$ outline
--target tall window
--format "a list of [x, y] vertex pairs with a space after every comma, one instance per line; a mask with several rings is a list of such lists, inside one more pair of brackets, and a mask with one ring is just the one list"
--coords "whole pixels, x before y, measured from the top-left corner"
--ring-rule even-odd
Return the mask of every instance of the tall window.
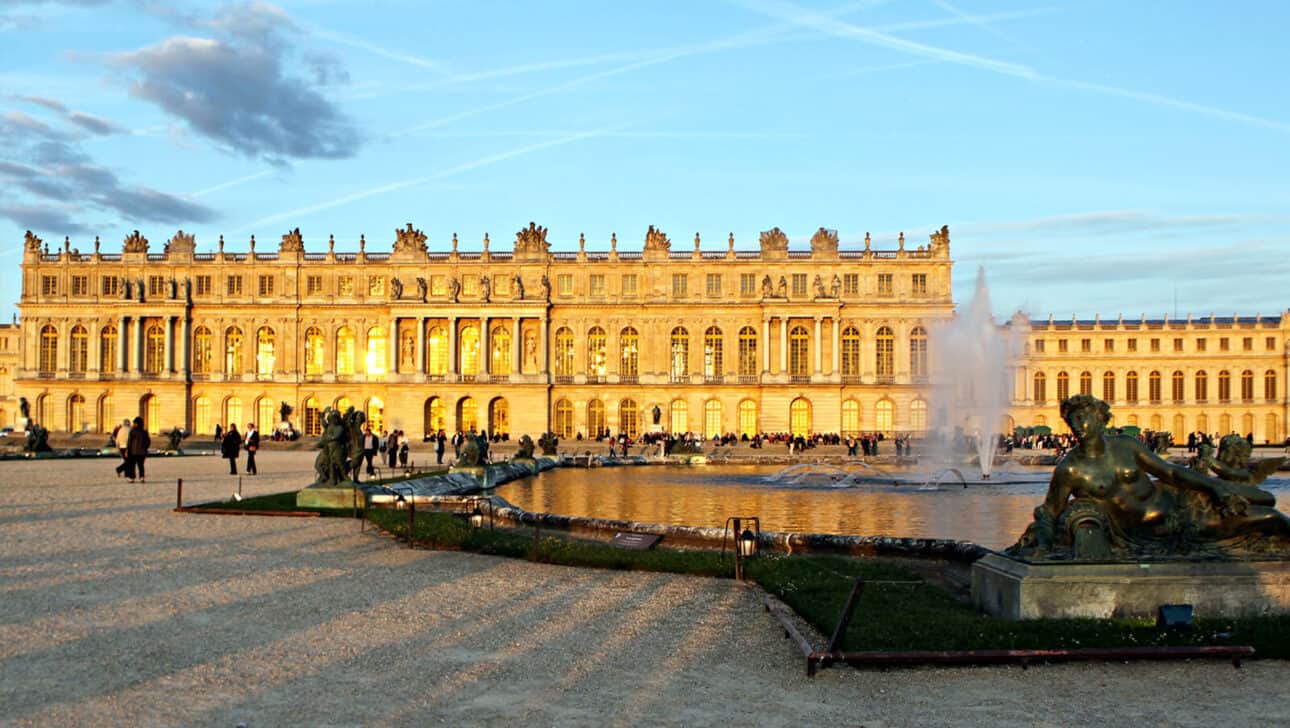
[[910, 337], [910, 361], [911, 375], [916, 379], [928, 377], [927, 331], [922, 327], [917, 325], [912, 331]]
[[[372, 327], [367, 332], [367, 346], [365, 359], [366, 373], [370, 375], [382, 375], [386, 373], [387, 367], [388, 346], [386, 330], [382, 327]], [[476, 357], [478, 343], [476, 338]], [[373, 430], [378, 429], [373, 424]]]
[[192, 334], [193, 339], [191, 357], [192, 357], [191, 366], [193, 373], [200, 374], [210, 374], [213, 357], [213, 335], [210, 329], [203, 325], [195, 328]]
[[704, 336], [704, 377], [719, 377], [723, 375], [724, 368], [723, 359], [723, 337], [720, 328], [713, 326], [707, 329]]
[[141, 407], [145, 421], [147, 432], [153, 435], [159, 434], [160, 430], [160, 398], [156, 395], [149, 395], [144, 397], [141, 403]]
[[257, 376], [263, 378], [272, 377], [276, 361], [275, 350], [275, 336], [273, 330], [268, 327], [262, 327], [257, 330], [256, 341], [256, 368]]
[[431, 328], [428, 338], [426, 366], [428, 374], [441, 376], [447, 374], [450, 360], [448, 332], [442, 327], [436, 326]]
[[432, 397], [427, 400], [425, 416], [425, 428], [427, 434], [437, 433], [441, 430], [447, 430], [448, 426], [446, 418], [446, 412], [443, 398], [439, 397]]
[[745, 326], [739, 330], [739, 377], [756, 377], [760, 369], [757, 352], [757, 335], [755, 329], [750, 326]]
[[704, 407], [704, 436], [706, 440], [723, 434], [722, 423], [722, 406], [720, 401], [716, 399], [712, 399], [705, 402]]
[[226, 376], [233, 376], [240, 375], [242, 371], [242, 349], [243, 335], [239, 327], [234, 326], [228, 328], [225, 333], [225, 343], [224, 372]]
[[808, 399], [798, 397], [790, 403], [790, 432], [794, 435], [809, 435], [811, 431], [811, 405]]
[[910, 417], [910, 428], [916, 435], [925, 435], [927, 430], [927, 402], [921, 399], [917, 399], [911, 402]]
[[52, 325], [47, 324], [40, 329], [40, 343], [38, 361], [38, 371], [43, 374], [52, 374], [57, 368], [56, 358], [58, 342], [58, 334], [56, 328]]
[[1056, 396], [1059, 403], [1067, 399], [1070, 395], [1069, 388], [1069, 376], [1064, 370], [1058, 373], [1056, 380]]
[[161, 324], [154, 323], [147, 328], [145, 336], [145, 352], [144, 371], [149, 374], [160, 374], [165, 366], [165, 335]]
[[739, 427], [739, 436], [745, 436], [752, 437], [758, 433], [757, 420], [757, 403], [749, 398], [740, 402], [738, 407]]
[[489, 424], [488, 429], [490, 435], [509, 435], [510, 431], [509, 422], [509, 403], [504, 397], [496, 397], [489, 404]]
[[604, 401], [597, 399], [592, 399], [588, 401], [586, 408], [587, 422], [588, 431], [586, 434], [590, 437], [599, 437], [607, 431], [606, 422]]
[[853, 326], [846, 326], [841, 333], [841, 374], [845, 380], [856, 381], [860, 377], [861, 365], [861, 338], [859, 330]]
[[1195, 398], [1197, 402], [1206, 402], [1208, 398], [1208, 380], [1207, 373], [1203, 370], [1196, 372], [1194, 379], [1194, 386]]
[[568, 377], [573, 376], [575, 366], [574, 337], [572, 330], [566, 327], [561, 327], [555, 334], [555, 353], [554, 372], [555, 376]]
[[1162, 399], [1162, 374], [1158, 371], [1153, 371], [1149, 373], [1148, 382], [1148, 396], [1149, 402], [1156, 404], [1160, 403]]
[[567, 399], [562, 398], [556, 402], [554, 410], [554, 417], [553, 430], [557, 436], [564, 439], [568, 439], [574, 437], [574, 409], [572, 403]]
[[316, 437], [321, 435], [323, 429], [323, 425], [321, 417], [321, 409], [319, 401], [315, 397], [310, 397], [305, 400], [303, 409], [304, 435], [311, 437]]
[[490, 353], [490, 373], [497, 375], [510, 375], [513, 365], [511, 333], [505, 326], [498, 326], [493, 329], [489, 339]]
[[670, 430], [672, 434], [676, 435], [685, 433], [689, 431], [688, 414], [688, 402], [679, 399], [671, 401], [670, 410]]
[[266, 433], [270, 433], [274, 431], [274, 426], [277, 420], [277, 416], [274, 399], [267, 397], [261, 397], [256, 404], [256, 409], [257, 413], [256, 420], [257, 429]]
[[618, 426], [619, 432], [624, 433], [630, 438], [634, 439], [639, 434], [638, 417], [638, 408], [635, 400], [629, 399], [625, 399], [619, 402], [618, 414]]
[[879, 432], [889, 435], [893, 432], [894, 426], [894, 406], [891, 400], [883, 399], [876, 403], [875, 408], [875, 417], [876, 427]]
[[306, 330], [305, 339], [305, 375], [315, 376], [323, 374], [325, 361], [324, 338], [322, 330], [316, 327], [310, 327]]
[[244, 423], [242, 407], [242, 403], [240, 399], [236, 397], [229, 397], [225, 402], [223, 416], [224, 425], [227, 430], [228, 425], [238, 423]]
[[384, 427], [384, 404], [382, 399], [376, 396], [369, 398], [367, 405], [366, 412], [367, 422], [371, 427], [374, 432], [380, 432]]
[[88, 367], [88, 332], [86, 328], [78, 324], [71, 329], [70, 337], [69, 360], [69, 371], [75, 373], [85, 373]]
[[110, 433], [112, 429], [118, 422], [113, 413], [112, 403], [110, 395], [105, 394], [99, 397], [97, 404], [97, 422], [100, 432], [106, 433]]
[[860, 405], [855, 399], [847, 399], [842, 403], [841, 416], [841, 435], [858, 435], [860, 432]]
[[355, 341], [356, 337], [354, 330], [346, 326], [339, 329], [337, 333], [336, 352], [336, 374], [341, 375], [353, 375], [355, 371], [356, 345]]
[[1088, 395], [1092, 395], [1092, 376], [1090, 371], [1084, 371], [1080, 373], [1079, 382], [1079, 390], [1080, 394]]
[[596, 326], [589, 330], [587, 337], [587, 358], [586, 367], [587, 375], [591, 377], [605, 377], [607, 372], [607, 341], [606, 334], [603, 328]]
[[879, 328], [875, 336], [876, 354], [876, 368], [878, 377], [890, 379], [894, 376], [894, 333], [890, 327], [884, 326]]
[[[1270, 369], [1265, 372], [1264, 378], [1265, 392], [1265, 399], [1270, 402], [1277, 400], [1277, 373]], [[1275, 438], [1275, 433], [1270, 430], [1268, 434], [1268, 438]]]
[[87, 430], [85, 406], [85, 400], [83, 396], [79, 394], [73, 394], [68, 398], [67, 411], [68, 431], [75, 433], [79, 433]]
[[1046, 375], [1042, 372], [1036, 372], [1033, 377], [1033, 399], [1037, 405], [1046, 403]]
[[198, 397], [194, 401], [194, 432], [197, 434], [208, 434], [213, 433], [213, 426], [211, 400], [207, 397], [203, 395]]
[[1102, 399], [1109, 403], [1115, 401], [1116, 387], [1116, 382], [1114, 372], [1108, 371], [1103, 374], [1102, 383], [1103, 388], [1102, 395]]
[[[1244, 370], [1241, 375], [1241, 397], [1243, 402], [1252, 402], [1254, 398], [1254, 373], [1250, 370]], [[1247, 432], [1253, 428], [1246, 428]]]
[[[1218, 374], [1218, 397], [1220, 402], [1228, 402], [1231, 398], [1231, 374], [1226, 370], [1221, 370]], [[1223, 433], [1230, 432], [1226, 428]]]
[[619, 375], [623, 377], [637, 377], [639, 370], [639, 335], [633, 327], [626, 327], [620, 331], [619, 346], [620, 355], [619, 370]]
[[1180, 403], [1184, 401], [1185, 397], [1185, 377], [1183, 372], [1176, 370], [1171, 374], [1171, 390], [1172, 400], [1176, 403]]
[[789, 372], [791, 376], [803, 377], [810, 375], [810, 342], [806, 327], [796, 326], [789, 332]]
[[1130, 371], [1126, 376], [1126, 388], [1125, 393], [1127, 402], [1136, 404], [1138, 401], [1138, 387], [1139, 377], [1136, 371]]
[[670, 374], [673, 380], [689, 376], [689, 339], [687, 330], [682, 327], [677, 327], [672, 330], [670, 338]]
[[458, 345], [459, 349], [459, 370], [460, 374], [468, 376], [478, 375], [480, 371], [480, 338], [479, 329], [471, 323], [460, 330]]
[[101, 330], [99, 337], [99, 351], [100, 372], [105, 373], [114, 373], [117, 369], [117, 342], [119, 334], [115, 326], [108, 326]]

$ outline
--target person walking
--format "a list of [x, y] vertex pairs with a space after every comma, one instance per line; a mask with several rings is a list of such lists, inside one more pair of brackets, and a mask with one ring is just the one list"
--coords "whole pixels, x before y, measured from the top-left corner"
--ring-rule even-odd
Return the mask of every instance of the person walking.
[[215, 443], [222, 443], [223, 429], [221, 424], [217, 423], [214, 431], [214, 435], [213, 439]]
[[121, 458], [121, 462], [116, 468], [117, 477], [124, 477], [129, 464], [129, 460], [127, 451], [128, 447], [128, 441], [131, 428], [131, 423], [129, 419], [124, 419], [122, 423], [116, 427], [113, 433], [114, 442], [119, 452]]
[[401, 431], [396, 429], [390, 432], [386, 440], [386, 455], [388, 466], [392, 469], [397, 467], [398, 450], [400, 445], [401, 437]]
[[247, 433], [245, 439], [245, 448], [248, 454], [246, 465], [246, 473], [249, 475], [257, 475], [258, 471], [255, 459], [260, 441], [260, 434], [256, 428], [255, 423], [252, 422], [247, 424]]
[[445, 452], [447, 439], [444, 431], [440, 428], [435, 439], [435, 451], [438, 464], [442, 465]]
[[150, 437], [146, 430], [142, 417], [136, 417], [130, 430], [128, 438], [127, 451], [128, 458], [126, 472], [129, 481], [134, 482], [136, 475], [140, 483], [146, 482], [145, 463], [146, 456], [151, 444]]
[[366, 465], [366, 474], [370, 476], [375, 476], [375, 471], [373, 464], [373, 460], [377, 453], [379, 445], [379, 438], [372, 431], [370, 426], [366, 426], [362, 440], [363, 450], [362, 456]]
[[229, 460], [230, 475], [237, 475], [237, 463], [242, 443], [242, 438], [236, 427], [236, 423], [230, 423], [228, 430], [224, 434], [221, 445], [221, 451], [222, 457]]

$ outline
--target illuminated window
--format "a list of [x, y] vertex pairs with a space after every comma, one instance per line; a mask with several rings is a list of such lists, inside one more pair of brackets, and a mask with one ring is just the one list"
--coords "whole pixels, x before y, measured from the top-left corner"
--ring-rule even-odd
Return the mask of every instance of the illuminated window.
[[242, 404], [240, 399], [236, 397], [229, 397], [225, 402], [223, 415], [223, 419], [226, 430], [229, 424], [244, 423], [242, 409]]
[[447, 278], [443, 275], [433, 275], [430, 280], [430, 295], [440, 297], [447, 295]]
[[509, 405], [506, 399], [501, 397], [497, 397], [490, 402], [489, 409], [489, 435], [507, 435], [510, 433], [509, 422]]
[[86, 328], [80, 325], [75, 325], [71, 331], [70, 336], [69, 359], [69, 371], [75, 373], [85, 373], [88, 367], [88, 332]]
[[639, 433], [638, 418], [638, 408], [635, 400], [629, 399], [625, 399], [619, 402], [618, 417], [619, 432], [626, 434], [628, 437], [633, 439], [637, 437]]
[[257, 429], [265, 433], [270, 433], [274, 431], [277, 418], [277, 413], [274, 400], [268, 397], [261, 397], [256, 404], [256, 423]]
[[876, 427], [878, 431], [887, 435], [892, 434], [894, 427], [894, 405], [892, 401], [884, 399], [876, 403], [875, 410], [875, 415]]
[[847, 399], [842, 404], [841, 434], [846, 435], [858, 435], [860, 432], [860, 405], [855, 399]]
[[385, 283], [385, 276], [374, 275], [369, 277], [368, 282], [368, 295], [374, 297], [384, 296], [386, 288]]
[[586, 406], [587, 430], [586, 436], [591, 437], [599, 437], [607, 431], [604, 401], [597, 399], [591, 399]]
[[861, 357], [861, 338], [859, 330], [853, 326], [848, 326], [841, 332], [841, 372], [843, 377], [854, 381], [860, 377]]
[[719, 436], [723, 434], [722, 423], [722, 406], [720, 400], [712, 399], [704, 403], [704, 435], [705, 439], [711, 439]]
[[497, 326], [492, 331], [489, 338], [490, 356], [490, 373], [497, 375], [510, 375], [512, 366], [512, 342], [510, 330], [503, 326]]
[[[354, 330], [348, 327], [342, 327], [337, 331], [336, 356], [336, 374], [341, 375], [354, 375], [356, 366], [356, 336]], [[344, 413], [343, 409], [339, 411]]]
[[68, 431], [76, 433], [85, 432], [87, 429], [85, 406], [85, 401], [83, 396], [79, 394], [73, 394], [68, 398], [67, 407], [67, 413]]
[[879, 328], [875, 336], [877, 377], [890, 378], [894, 376], [894, 335], [891, 328], [884, 326]]
[[679, 399], [671, 401], [670, 410], [670, 432], [674, 435], [678, 435], [683, 434], [689, 431], [688, 416], [688, 402]]
[[100, 359], [100, 372], [105, 373], [114, 373], [117, 368], [117, 350], [118, 330], [113, 326], [108, 326], [101, 330], [99, 337]]
[[1036, 372], [1033, 377], [1033, 399], [1037, 405], [1046, 403], [1046, 375], [1042, 372]]
[[745, 326], [739, 330], [739, 376], [744, 377], [756, 377], [760, 370], [757, 349], [757, 335], [755, 329], [750, 326]]
[[426, 365], [428, 374], [440, 376], [447, 374], [450, 360], [448, 332], [442, 327], [436, 326], [431, 328], [428, 336], [428, 340]]
[[197, 434], [208, 434], [213, 433], [212, 408], [210, 399], [205, 396], [200, 396], [194, 399], [194, 432]]
[[703, 364], [705, 377], [718, 377], [723, 375], [723, 337], [721, 329], [714, 326], [707, 329], [704, 336]]
[[607, 372], [607, 341], [606, 334], [603, 328], [596, 326], [589, 330], [587, 335], [586, 370], [587, 375], [593, 377], [604, 377]]
[[275, 336], [273, 330], [267, 327], [262, 327], [257, 331], [256, 342], [256, 368], [257, 376], [267, 378], [273, 375], [276, 360], [275, 353]]
[[384, 427], [384, 404], [382, 399], [378, 397], [371, 397], [368, 401], [366, 411], [366, 418], [373, 431], [379, 433]]
[[56, 358], [58, 343], [58, 334], [56, 328], [52, 325], [46, 325], [41, 328], [38, 362], [38, 371], [44, 374], [52, 374], [56, 368]]
[[810, 370], [810, 338], [804, 326], [794, 326], [789, 333], [789, 373], [793, 376], [809, 376]]
[[925, 400], [917, 399], [910, 404], [910, 429], [917, 435], [925, 435], [927, 430], [927, 404]]
[[804, 398], [796, 398], [790, 404], [790, 433], [795, 436], [800, 435], [805, 436], [810, 434], [811, 430], [811, 406], [809, 401]]
[[443, 398], [439, 397], [432, 397], [427, 400], [425, 416], [425, 424], [426, 434], [433, 434], [448, 428], [446, 417], [446, 410]]
[[553, 429], [556, 435], [563, 439], [571, 439], [574, 435], [574, 411], [573, 404], [567, 399], [562, 398], [556, 402], [554, 409], [554, 416]]
[[147, 329], [145, 335], [144, 371], [149, 374], [160, 374], [165, 366], [165, 334], [161, 325], [154, 322]]
[[461, 329], [459, 339], [459, 373], [466, 376], [472, 376], [480, 374], [480, 338], [479, 329], [472, 324]]
[[325, 345], [323, 331], [316, 327], [310, 327], [306, 330], [305, 339], [305, 374], [315, 376], [323, 374], [325, 367]]
[[556, 331], [555, 342], [555, 352], [554, 372], [555, 376], [568, 377], [573, 376], [575, 366], [574, 351], [574, 336], [572, 330], [566, 327], [562, 327]]
[[619, 375], [623, 377], [638, 377], [639, 365], [639, 334], [633, 327], [626, 327], [620, 331], [619, 346], [620, 355], [619, 370]]
[[672, 330], [670, 338], [670, 375], [674, 380], [679, 378], [688, 377], [689, 373], [688, 359], [689, 345], [688, 331], [682, 327], [677, 327]]
[[353, 296], [355, 289], [353, 275], [341, 275], [337, 277], [337, 294], [341, 296]]
[[322, 434], [323, 426], [320, 403], [316, 398], [310, 397], [305, 401], [303, 410], [304, 434], [308, 437], [317, 437]]
[[910, 340], [910, 363], [911, 375], [916, 378], [924, 378], [928, 376], [928, 355], [927, 351], [928, 339], [926, 330], [922, 326], [917, 326], [911, 331]]
[[739, 425], [739, 436], [745, 436], [752, 437], [758, 434], [758, 425], [757, 420], [758, 414], [756, 401], [751, 400], [744, 400], [740, 402], [738, 409]]

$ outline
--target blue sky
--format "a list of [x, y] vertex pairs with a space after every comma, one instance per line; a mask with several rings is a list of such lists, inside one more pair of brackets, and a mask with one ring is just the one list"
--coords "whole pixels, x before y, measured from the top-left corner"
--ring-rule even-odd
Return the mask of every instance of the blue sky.
[[685, 242], [699, 231], [706, 247], [721, 248], [732, 231], [738, 247], [754, 248], [758, 232], [778, 225], [801, 247], [819, 226], [838, 229], [844, 245], [858, 245], [868, 231], [880, 247], [893, 247], [899, 231], [918, 244], [942, 224], [950, 225], [958, 302], [968, 300], [977, 265], [985, 266], [997, 315], [1023, 309], [1036, 317], [1278, 313], [1290, 306], [1290, 84], [1289, 5], [1278, 3], [928, 0], [815, 3], [753, 0], [722, 2], [423, 2], [322, 0], [235, 4], [0, 0], [0, 242], [0, 316], [15, 312], [23, 230], [30, 228], [54, 247], [67, 235], [84, 252], [98, 234], [109, 253], [136, 227], [158, 248], [178, 227], [197, 234], [198, 250], [212, 250], [222, 233], [230, 250], [245, 250], [250, 234], [269, 245], [298, 225], [309, 248], [355, 249], [362, 233], [373, 250], [388, 250], [395, 228], [412, 221], [442, 250], [457, 232], [465, 249], [477, 249], [485, 232], [502, 247], [531, 219], [548, 227], [555, 249], [574, 249], [582, 232], [590, 249], [605, 249], [615, 231], [624, 249], [639, 248], [650, 224]]

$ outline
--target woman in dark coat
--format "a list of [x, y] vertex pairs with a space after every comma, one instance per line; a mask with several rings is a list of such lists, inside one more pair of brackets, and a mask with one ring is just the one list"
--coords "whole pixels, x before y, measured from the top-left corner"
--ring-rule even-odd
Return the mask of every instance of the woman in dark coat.
[[242, 443], [242, 438], [238, 431], [235, 423], [231, 423], [222, 440], [221, 447], [221, 453], [223, 457], [229, 460], [230, 471], [230, 475], [237, 475], [237, 463]]
[[126, 451], [127, 457], [126, 475], [130, 482], [134, 482], [136, 474], [140, 482], [146, 482], [145, 473], [145, 461], [151, 442], [143, 421], [142, 417], [136, 417], [133, 421], [133, 426], [130, 431], [128, 438]]

